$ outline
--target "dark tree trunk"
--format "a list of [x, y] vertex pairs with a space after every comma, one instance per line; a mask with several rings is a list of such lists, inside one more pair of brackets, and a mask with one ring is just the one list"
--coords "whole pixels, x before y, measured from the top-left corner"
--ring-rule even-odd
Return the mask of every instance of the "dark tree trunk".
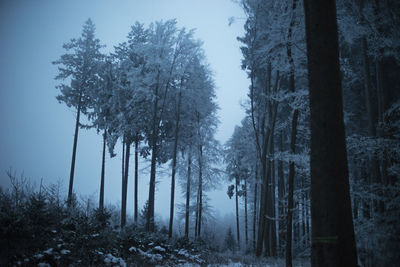
[[[285, 185], [283, 167], [283, 162], [282, 160], [278, 160], [278, 168], [277, 172], [278, 176], [278, 197], [279, 201], [278, 208], [279, 217], [278, 215], [279, 221], [279, 247], [283, 247], [283, 241], [285, 237], [284, 231], [285, 225], [284, 217], [285, 209], [284, 205], [285, 191]], [[283, 136], [282, 131], [279, 136], [279, 151], [283, 153]]]
[[138, 152], [139, 140], [139, 136], [137, 133], [135, 141], [135, 171], [134, 194], [134, 219], [136, 225], [138, 222]]
[[245, 221], [245, 240], [246, 248], [247, 250], [248, 242], [248, 218], [247, 201], [247, 178], [245, 178], [244, 181], [244, 203]]
[[157, 152], [158, 130], [158, 119], [157, 115], [158, 111], [158, 85], [159, 75], [158, 73], [157, 81], [157, 85], [155, 89], [155, 95], [156, 97], [154, 102], [153, 113], [152, 124], [151, 147], [151, 167], [150, 174], [149, 191], [149, 195], [148, 199], [149, 203], [149, 207], [147, 215], [146, 226], [146, 232], [154, 232], [154, 212], [155, 188], [156, 168]]
[[[292, 160], [289, 164], [288, 188], [288, 204], [286, 234], [287, 232], [286, 245], [286, 267], [292, 267], [292, 235], [293, 213], [294, 203], [293, 198], [294, 184], [295, 168], [294, 163]], [[290, 148], [290, 153], [293, 154], [295, 153], [296, 138], [297, 132], [298, 110], [296, 109], [293, 114], [292, 123], [292, 128]]]
[[121, 214], [121, 228], [123, 228], [126, 224], [126, 215], [127, 199], [127, 195], [128, 177], [129, 167], [130, 149], [130, 145], [131, 145], [130, 141], [127, 140], [126, 142], [125, 159], [125, 166], [124, 177], [122, 183], [122, 195]]
[[200, 196], [199, 187], [197, 190], [196, 204], [195, 219], [195, 239], [197, 239], [198, 235], [198, 228], [199, 212], [199, 200]]
[[173, 151], [172, 173], [171, 178], [171, 192], [170, 211], [169, 232], [168, 234], [170, 239], [172, 237], [173, 227], [174, 207], [175, 184], [176, 165], [177, 161], [177, 149], [178, 145], [179, 129], [180, 117], [181, 101], [181, 97], [182, 93], [180, 92], [179, 91], [178, 101], [178, 105], [176, 117], [175, 134], [174, 144]]
[[254, 193], [254, 201], [253, 220], [253, 248], [255, 251], [256, 247], [256, 234], [257, 216], [257, 206], [258, 182], [258, 164], [256, 164], [255, 173]]
[[76, 153], [78, 137], [79, 126], [81, 109], [81, 104], [82, 93], [80, 93], [79, 98], [77, 110], [77, 114], [76, 121], [74, 137], [73, 148], [71, 165], [70, 176], [69, 186], [67, 202], [68, 207], [71, 207], [73, 195], [73, 189], [74, 173], [75, 167]]
[[104, 189], [105, 171], [105, 163], [106, 145], [107, 134], [106, 130], [104, 130], [103, 137], [103, 142], [102, 161], [101, 178], [100, 191], [99, 208], [102, 212], [104, 208]]
[[[293, 213], [294, 204], [293, 203], [294, 178], [295, 174], [295, 166], [293, 161], [290, 161], [289, 164], [288, 189], [288, 205], [286, 233], [287, 233], [286, 242], [286, 267], [292, 267], [292, 235]], [[293, 0], [292, 9], [292, 16], [291, 21], [289, 27], [288, 35], [287, 52], [288, 59], [290, 66], [289, 89], [291, 93], [295, 93], [295, 80], [294, 76], [295, 72], [294, 61], [292, 55], [292, 31], [294, 26], [295, 18], [295, 13], [297, 2], [297, 0]], [[299, 113], [298, 109], [293, 110], [292, 124], [292, 128], [290, 144], [290, 153], [293, 154], [295, 153], [298, 117]]]
[[198, 225], [198, 232], [197, 236], [199, 237], [201, 236], [201, 232], [202, 214], [202, 196], [203, 176], [202, 169], [203, 157], [202, 159], [203, 151], [203, 147], [201, 144], [199, 147], [199, 188], [199, 200]]
[[236, 233], [238, 249], [240, 250], [240, 234], [239, 217], [239, 213], [238, 192], [239, 180], [237, 176], [235, 178], [235, 194], [236, 212], [236, 227], [237, 233]]
[[339, 64], [339, 56], [335, 0], [304, 0], [308, 65], [310, 100], [311, 138], [311, 202], [312, 236], [311, 262], [313, 267], [320, 266], [328, 267], [332, 266], [357, 266], [357, 257], [351, 209], [346, 148], [343, 117], [342, 95]]
[[185, 221], [185, 238], [187, 238], [188, 240], [189, 234], [189, 223], [190, 205], [190, 193], [191, 171], [191, 151], [189, 151], [188, 160], [187, 178], [186, 197], [186, 202]]

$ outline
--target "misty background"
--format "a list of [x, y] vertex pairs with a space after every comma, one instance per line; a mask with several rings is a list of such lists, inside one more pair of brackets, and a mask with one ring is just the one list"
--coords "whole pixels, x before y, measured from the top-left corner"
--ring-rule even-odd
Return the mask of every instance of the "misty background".
[[[246, 98], [248, 83], [245, 72], [240, 69], [241, 54], [236, 36], [243, 36], [244, 13], [239, 5], [229, 0], [207, 1], [184, 0], [112, 1], [15, 1], [8, 0], [0, 2], [0, 146], [0, 186], [8, 187], [10, 183], [5, 171], [12, 169], [18, 176], [22, 175], [30, 179], [31, 183], [38, 186], [42, 180], [44, 184], [61, 183], [65, 196], [67, 191], [71, 159], [75, 117], [75, 112], [57, 101], [55, 97], [60, 93], [55, 87], [59, 81], [53, 80], [57, 73], [57, 66], [50, 64], [64, 52], [62, 45], [71, 39], [80, 36], [83, 23], [90, 17], [96, 26], [96, 36], [106, 47], [101, 51], [105, 53], [113, 51], [113, 47], [126, 40], [131, 25], [136, 21], [147, 24], [159, 20], [177, 19], [178, 27], [196, 28], [195, 38], [202, 40], [206, 57], [214, 74], [216, 89], [217, 101], [220, 108], [217, 113], [220, 121], [216, 137], [223, 145], [232, 134], [235, 126], [239, 124], [245, 113], [239, 104]], [[91, 197], [97, 203], [100, 184], [102, 138], [95, 129], [79, 131], [74, 187], [76, 194], [84, 198]], [[117, 156], [111, 159], [107, 154], [106, 162], [105, 203], [120, 205], [121, 187], [121, 144], [117, 142], [116, 149]], [[161, 215], [165, 220], [169, 215], [169, 207], [170, 177], [169, 164], [165, 164], [158, 169], [155, 206], [155, 213]], [[222, 215], [234, 212], [234, 201], [228, 198], [226, 191], [226, 183], [222, 181], [220, 187], [208, 194], [215, 211]], [[140, 165], [139, 184], [139, 206], [140, 210], [148, 197], [149, 163], [143, 159]], [[130, 174], [128, 185], [128, 215], [133, 213], [133, 174]], [[178, 185], [176, 205], [183, 202]], [[229, 17], [236, 17], [235, 23], [229, 26]]]

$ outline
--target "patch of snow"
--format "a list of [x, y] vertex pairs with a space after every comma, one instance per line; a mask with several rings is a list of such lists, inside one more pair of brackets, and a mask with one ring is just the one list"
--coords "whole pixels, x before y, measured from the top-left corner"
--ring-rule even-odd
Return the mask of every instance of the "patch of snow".
[[153, 246], [154, 244], [155, 243], [151, 242], [147, 245], [149, 246]]
[[34, 255], [35, 258], [40, 259], [44, 257], [44, 255], [39, 253], [39, 254]]
[[97, 237], [101, 235], [98, 233], [93, 234], [91, 236], [93, 237]]
[[129, 250], [131, 252], [135, 251], [136, 252], [137, 251], [136, 247], [130, 247]]
[[126, 267], [126, 263], [122, 258], [116, 257], [111, 254], [106, 254], [105, 259], [104, 257], [104, 262], [107, 264], [119, 264], [116, 266]]
[[178, 255], [186, 257], [189, 257], [191, 255], [184, 249], [182, 249], [178, 251]]
[[166, 249], [160, 246], [157, 246], [153, 248], [153, 251], [161, 252], [165, 252], [166, 250]]
[[55, 230], [50, 231], [53, 233], [57, 233], [57, 231]]
[[50, 249], [45, 250], [44, 253], [47, 254], [52, 254], [53, 250], [53, 248], [48, 248]]
[[67, 249], [64, 249], [59, 252], [64, 255], [65, 255], [70, 253], [71, 251]]

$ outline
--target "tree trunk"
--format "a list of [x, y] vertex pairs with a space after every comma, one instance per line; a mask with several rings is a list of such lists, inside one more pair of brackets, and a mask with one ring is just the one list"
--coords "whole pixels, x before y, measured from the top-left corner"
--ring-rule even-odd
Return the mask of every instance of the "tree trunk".
[[235, 178], [235, 194], [236, 212], [236, 225], [237, 231], [236, 235], [237, 239], [238, 248], [240, 251], [240, 233], [239, 218], [239, 214], [238, 191], [239, 180], [237, 176]]
[[126, 141], [125, 160], [125, 168], [124, 177], [122, 183], [122, 195], [121, 214], [121, 228], [123, 228], [126, 224], [126, 217], [127, 197], [127, 192], [128, 178], [129, 166], [130, 150], [130, 146], [131, 144], [129, 140]]
[[136, 225], [138, 222], [138, 154], [139, 136], [137, 133], [135, 141], [135, 171], [134, 194], [134, 219]]
[[[285, 192], [285, 185], [283, 167], [283, 162], [282, 160], [278, 160], [278, 168], [277, 172], [278, 176], [278, 200], [279, 198], [278, 209], [279, 227], [279, 243], [278, 245], [280, 248], [283, 247], [283, 241], [285, 237], [284, 230], [285, 223], [284, 218], [285, 208], [284, 204]], [[283, 150], [283, 136], [282, 131], [279, 136], [279, 150], [282, 154]]]
[[342, 91], [340, 78], [338, 40], [335, 0], [304, 0], [307, 49], [310, 102], [311, 134], [311, 200], [312, 238], [311, 261], [313, 267], [320, 266], [328, 267], [333, 266], [357, 266], [357, 258], [351, 209], [345, 137], [343, 117]]
[[[288, 188], [288, 204], [286, 234], [287, 232], [286, 245], [286, 267], [292, 267], [292, 227], [294, 202], [293, 199], [294, 183], [295, 169], [294, 162], [290, 161], [289, 165]], [[293, 154], [295, 153], [296, 138], [297, 132], [298, 110], [296, 109], [293, 114], [292, 123], [292, 128], [290, 148], [290, 153]], [[294, 77], [292, 77], [293, 81], [290, 81], [294, 83]], [[293, 89], [294, 92], [294, 86]]]
[[105, 163], [106, 145], [107, 133], [105, 128], [103, 135], [103, 142], [102, 161], [101, 178], [100, 191], [99, 208], [102, 212], [104, 208], [104, 189], [105, 171]]
[[199, 200], [200, 196], [199, 187], [197, 190], [196, 204], [195, 219], [195, 239], [197, 239], [198, 235], [198, 228], [199, 212]]
[[169, 232], [168, 234], [170, 239], [172, 237], [173, 227], [174, 207], [175, 184], [176, 163], [177, 159], [177, 149], [178, 145], [179, 129], [180, 116], [181, 100], [181, 96], [182, 94], [180, 90], [178, 98], [178, 105], [176, 117], [175, 134], [174, 144], [173, 151], [172, 173], [171, 178], [171, 192], [170, 211]]
[[79, 124], [80, 118], [81, 109], [81, 105], [82, 91], [79, 96], [78, 106], [77, 109], [77, 113], [75, 129], [73, 147], [70, 175], [69, 188], [67, 202], [68, 207], [71, 207], [73, 195], [73, 188], [74, 172], [75, 168], [76, 152], [78, 137]]
[[245, 240], [246, 248], [247, 250], [248, 242], [248, 218], [247, 201], [247, 176], [244, 180], [244, 203], [245, 221]]
[[200, 152], [199, 159], [199, 200], [198, 225], [198, 237], [200, 237], [201, 233], [202, 214], [202, 186], [203, 181], [202, 172], [202, 166], [203, 158], [202, 160], [203, 151], [203, 147], [201, 144], [199, 147], [199, 154]]
[[255, 176], [254, 191], [254, 201], [253, 220], [253, 246], [254, 252], [256, 249], [256, 233], [257, 215], [257, 206], [258, 182], [258, 164], [256, 164]]
[[[293, 161], [290, 161], [289, 164], [288, 189], [288, 204], [287, 223], [287, 227], [286, 250], [286, 267], [292, 267], [292, 241], [293, 207], [294, 209], [293, 200], [293, 193], [295, 170], [295, 166]], [[292, 15], [288, 33], [287, 53], [288, 59], [290, 66], [289, 89], [291, 93], [295, 93], [295, 84], [294, 71], [295, 73], [294, 61], [292, 55], [292, 31], [294, 26], [295, 18], [295, 11], [297, 3], [297, 0], [293, 0], [292, 9]], [[300, 112], [296, 108], [293, 113], [292, 122], [292, 127], [290, 147], [290, 153], [294, 154], [295, 152], [297, 129], [298, 113]]]
[[190, 205], [190, 192], [191, 172], [191, 152], [189, 149], [188, 157], [188, 161], [187, 178], [186, 197], [186, 202], [185, 221], [185, 238], [188, 239], [189, 235], [189, 223]]

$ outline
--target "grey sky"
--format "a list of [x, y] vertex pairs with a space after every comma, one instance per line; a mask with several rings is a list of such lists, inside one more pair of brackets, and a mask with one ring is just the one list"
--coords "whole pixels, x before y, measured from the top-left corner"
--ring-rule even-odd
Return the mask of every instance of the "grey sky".
[[[232, 16], [243, 18], [244, 14], [238, 5], [229, 0], [193, 0], [87, 1], [1, 0], [0, 6], [0, 185], [6, 187], [9, 183], [5, 171], [11, 167], [19, 174], [22, 172], [34, 182], [39, 183], [41, 178], [47, 184], [61, 181], [66, 191], [68, 183], [72, 148], [75, 113], [64, 105], [58, 103], [55, 97], [58, 93], [55, 87], [57, 83], [54, 78], [58, 70], [51, 63], [63, 53], [62, 44], [80, 35], [83, 23], [90, 17], [96, 25], [96, 35], [106, 47], [103, 52], [112, 51], [114, 45], [124, 41], [130, 27], [136, 20], [147, 24], [156, 20], [176, 18], [179, 26], [197, 29], [195, 36], [203, 41], [206, 56], [215, 75], [217, 98], [220, 108], [218, 115], [221, 122], [216, 138], [223, 143], [231, 136], [235, 125], [240, 123], [244, 113], [240, 106], [240, 100], [245, 99], [248, 86], [246, 75], [240, 68], [241, 55], [236, 37], [243, 34], [243, 20], [237, 20], [232, 26], [228, 27], [228, 18]], [[101, 136], [96, 134], [95, 130], [80, 130], [77, 153], [74, 188], [77, 193], [98, 199], [102, 143]], [[107, 156], [105, 195], [106, 203], [119, 203], [121, 187], [120, 162], [120, 144], [117, 144], [117, 156], [111, 160]], [[169, 206], [169, 176], [158, 175], [158, 181], [155, 207], [157, 213], [167, 217]], [[225, 187], [209, 194], [216, 209], [223, 213], [233, 211], [234, 203], [227, 196]], [[140, 168], [144, 168], [139, 185], [139, 206], [141, 207], [148, 196], [148, 178], [147, 163], [143, 162]], [[133, 189], [132, 176], [130, 173], [128, 193], [128, 212], [132, 211], [133, 201]]]

